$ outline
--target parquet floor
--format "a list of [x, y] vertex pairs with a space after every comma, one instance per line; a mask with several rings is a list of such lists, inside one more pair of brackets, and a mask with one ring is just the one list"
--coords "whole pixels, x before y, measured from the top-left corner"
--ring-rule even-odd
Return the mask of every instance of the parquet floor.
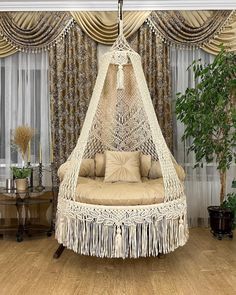
[[236, 235], [233, 241], [227, 240], [219, 241], [211, 237], [208, 229], [190, 229], [190, 238], [188, 244], [163, 258], [129, 259], [125, 260], [119, 259], [102, 259], [78, 255], [66, 249], [59, 260], [54, 260], [52, 256], [57, 247], [57, 242], [52, 238], [41, 238], [28, 240], [18, 243], [13, 240], [0, 240], [0, 295], [68, 295], [72, 294], [89, 295], [168, 295], [182, 294], [191, 295], [236, 295]]

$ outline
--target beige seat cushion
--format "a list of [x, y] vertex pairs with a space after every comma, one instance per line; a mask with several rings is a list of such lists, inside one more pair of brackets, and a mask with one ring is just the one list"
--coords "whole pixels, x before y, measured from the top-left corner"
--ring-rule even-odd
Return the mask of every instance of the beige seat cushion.
[[120, 181], [125, 182], [140, 182], [141, 180], [140, 169], [140, 152], [122, 152], [110, 151], [106, 151], [105, 154], [106, 167], [105, 170], [105, 177], [104, 181], [107, 182], [116, 182]]
[[99, 178], [93, 179], [89, 178], [79, 177], [78, 182], [76, 193], [76, 201], [84, 203], [102, 205], [112, 205], [116, 206], [131, 205], [142, 205], [155, 204], [163, 202], [164, 198], [164, 194], [163, 179], [161, 178], [153, 180], [144, 180], [143, 182], [133, 183], [122, 182], [108, 183], [104, 182], [103, 178]]
[[[150, 168], [149, 177], [151, 179], [161, 178], [163, 177], [161, 168], [160, 163], [159, 161], [152, 161], [151, 170]], [[185, 179], [185, 172], [181, 165], [175, 164], [174, 163], [174, 167], [178, 176], [181, 181], [184, 181]]]
[[[95, 169], [94, 159], [83, 159], [81, 163], [81, 165], [80, 169], [79, 176], [86, 177], [94, 177]], [[60, 166], [58, 170], [58, 176], [60, 180], [61, 181], [62, 181], [67, 171], [71, 166], [72, 165], [71, 161], [67, 161]]]

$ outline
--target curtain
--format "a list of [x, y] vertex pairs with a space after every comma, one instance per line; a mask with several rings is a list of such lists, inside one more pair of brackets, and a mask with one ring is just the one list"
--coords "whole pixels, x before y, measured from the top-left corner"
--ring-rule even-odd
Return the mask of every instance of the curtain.
[[145, 22], [141, 27], [128, 41], [129, 41], [134, 50], [138, 52], [141, 56], [144, 72], [150, 93], [156, 114], [162, 131], [168, 146], [172, 151], [172, 143], [173, 139], [172, 128], [171, 100], [171, 91], [170, 68], [169, 50], [167, 45], [161, 41], [159, 37], [153, 33], [149, 26]]
[[[189, 225], [192, 226], [208, 226], [208, 217], [207, 206], [212, 205], [219, 205], [220, 201], [219, 195], [220, 193], [220, 185], [219, 174], [216, 168], [216, 163], [205, 164], [203, 168], [192, 169], [195, 163], [195, 158], [194, 153], [187, 153], [187, 149], [190, 144], [190, 140], [185, 140], [183, 143], [181, 139], [184, 131], [184, 126], [181, 122], [176, 120], [175, 112], [173, 110], [174, 142], [174, 154], [177, 161], [184, 167], [186, 174], [185, 189], [187, 198]], [[187, 71], [187, 67], [191, 64], [193, 60], [201, 58], [203, 63], [213, 62], [214, 56], [207, 53], [200, 49], [191, 50], [171, 48], [171, 61], [172, 83], [172, 109], [175, 110], [176, 93], [180, 92], [184, 93], [187, 87], [195, 87], [195, 82], [192, 70]], [[231, 183], [236, 171], [235, 166], [233, 166], [228, 173], [227, 190], [230, 191]]]
[[[22, 51], [37, 52], [43, 50], [48, 50], [60, 40], [76, 22], [92, 39], [100, 43], [107, 44], [112, 44], [117, 36], [117, 13], [113, 12], [73, 12], [0, 12], [0, 57], [4, 57], [13, 54], [17, 51]], [[124, 32], [126, 37], [132, 36], [146, 20], [154, 32], [161, 37], [163, 42], [177, 44], [180, 46], [198, 46], [202, 48], [206, 51], [215, 54], [219, 53], [219, 46], [222, 42], [229, 50], [235, 51], [236, 47], [236, 15], [235, 11], [152, 11], [133, 11], [124, 13]]]
[[78, 25], [75, 25], [62, 40], [53, 47], [49, 53], [50, 77], [51, 121], [53, 148], [55, 169], [66, 160], [76, 145], [85, 116], [87, 109], [93, 90], [97, 74], [97, 44], [80, 29]]
[[49, 139], [50, 135], [49, 120], [49, 108], [48, 85], [48, 59], [46, 53], [35, 54], [25, 53], [17, 53], [9, 57], [0, 59], [0, 146], [0, 179], [2, 186], [6, 180], [10, 175], [10, 166], [17, 163], [21, 164], [22, 160], [18, 153], [11, 144], [11, 134], [13, 129], [20, 125], [25, 124], [35, 129], [36, 133], [31, 142], [31, 151], [30, 160], [33, 164], [38, 162], [39, 158], [39, 142], [42, 146], [42, 159], [44, 164], [49, 163]]

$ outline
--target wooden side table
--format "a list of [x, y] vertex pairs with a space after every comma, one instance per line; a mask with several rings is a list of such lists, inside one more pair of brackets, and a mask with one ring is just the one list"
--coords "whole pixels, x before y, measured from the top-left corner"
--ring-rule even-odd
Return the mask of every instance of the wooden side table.
[[[8, 191], [4, 188], [0, 188], [0, 210], [3, 205], [5, 208], [3, 209], [15, 207], [15, 218], [17, 222], [8, 224], [5, 223], [3, 218], [0, 219], [0, 234], [4, 235], [14, 233], [16, 236], [16, 240], [19, 242], [23, 241], [24, 235], [32, 236], [33, 234], [46, 233], [48, 237], [52, 235], [53, 229], [53, 220], [52, 215], [54, 195], [54, 191], [52, 188], [46, 187], [43, 191], [39, 192], [35, 188], [24, 191], [26, 192]], [[33, 207], [38, 206], [40, 207], [41, 205], [46, 207], [48, 209], [51, 204], [50, 213], [50, 220], [48, 224], [42, 224], [40, 218], [33, 218]]]

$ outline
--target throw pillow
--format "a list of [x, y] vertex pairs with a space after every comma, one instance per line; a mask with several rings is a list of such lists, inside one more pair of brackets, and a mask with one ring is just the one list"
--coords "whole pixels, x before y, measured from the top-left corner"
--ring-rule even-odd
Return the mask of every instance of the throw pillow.
[[124, 152], [106, 151], [105, 154], [106, 163], [105, 176], [104, 182], [116, 182], [120, 181], [127, 182], [139, 182], [141, 181], [140, 170], [140, 152]]

